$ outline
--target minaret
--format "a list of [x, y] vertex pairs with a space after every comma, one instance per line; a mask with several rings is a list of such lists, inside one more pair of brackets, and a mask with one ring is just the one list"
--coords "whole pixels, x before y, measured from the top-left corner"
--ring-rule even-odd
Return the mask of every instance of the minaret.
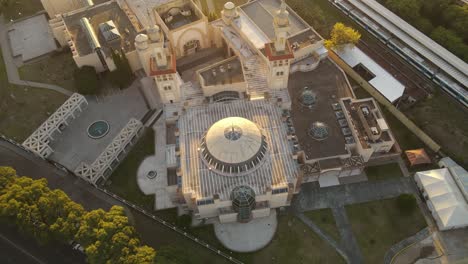
[[274, 45], [277, 52], [281, 52], [285, 50], [286, 46], [286, 41], [288, 37], [290, 30], [289, 13], [286, 9], [286, 4], [284, 0], [282, 0], [280, 8], [276, 13], [275, 17], [274, 18], [274, 22], [275, 38]]
[[288, 39], [290, 30], [289, 14], [287, 10], [287, 6], [284, 0], [282, 0], [280, 8], [276, 13], [274, 17], [274, 22], [275, 38], [273, 42], [265, 44], [265, 50], [269, 63], [269, 72], [268, 81], [270, 89], [276, 90], [287, 88], [289, 77], [290, 65], [294, 58], [294, 54], [289, 45]]
[[222, 19], [227, 25], [231, 25], [232, 21], [239, 16], [237, 12], [235, 4], [231, 2], [226, 2], [222, 11], [221, 10], [221, 15]]

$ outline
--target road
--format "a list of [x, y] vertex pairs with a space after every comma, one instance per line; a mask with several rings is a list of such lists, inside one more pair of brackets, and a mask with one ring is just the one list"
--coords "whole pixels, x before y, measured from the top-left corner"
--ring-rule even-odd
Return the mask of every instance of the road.
[[[84, 209], [91, 210], [101, 208], [106, 210], [115, 205], [124, 206], [112, 198], [102, 193], [89, 184], [79, 179], [75, 176], [62, 171], [51, 164], [11, 144], [0, 139], [0, 166], [9, 166], [14, 167], [17, 171], [18, 175], [24, 175], [35, 179], [46, 178], [51, 189], [61, 189], [66, 193], [75, 201], [83, 205]], [[216, 254], [206, 252], [208, 250], [195, 243], [184, 238], [168, 228], [157, 223], [151, 219], [132, 209], [127, 207], [129, 218], [137, 230], [143, 243], [156, 249], [166, 246], [171, 246], [183, 250], [186, 246], [204, 253], [203, 256], [192, 256], [192, 259], [205, 263], [226, 263], [226, 260]], [[55, 253], [44, 250], [46, 263], [53, 263], [51, 260], [62, 258]], [[14, 247], [8, 243], [1, 242], [6, 244], [4, 249], [2, 244], [0, 250], [8, 252]], [[41, 257], [35, 253], [39, 251], [32, 249], [27, 252], [41, 260]], [[22, 247], [26, 248], [21, 241], [17, 244]], [[0, 226], [0, 234], [5, 235]], [[6, 236], [10, 239], [17, 236], [11, 236]], [[11, 262], [14, 263], [24, 263], [22, 262]]]

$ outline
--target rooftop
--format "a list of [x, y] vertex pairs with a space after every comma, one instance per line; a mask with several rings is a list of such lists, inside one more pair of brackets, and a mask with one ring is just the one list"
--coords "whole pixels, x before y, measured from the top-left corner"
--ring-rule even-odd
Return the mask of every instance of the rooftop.
[[[64, 22], [70, 35], [77, 53], [81, 56], [84, 56], [93, 53], [96, 45], [95, 40], [91, 41], [89, 35], [94, 35], [99, 45], [106, 54], [110, 54], [111, 49], [117, 50], [122, 48], [127, 52], [135, 50], [134, 41], [137, 33], [132, 23], [116, 2], [110, 1], [105, 3], [84, 8], [63, 15]], [[114, 29], [105, 30], [106, 33], [104, 37], [102, 30], [104, 24], [115, 26]], [[91, 32], [83, 25], [82, 18], [87, 18], [89, 22]], [[118, 38], [106, 39], [110, 35], [115, 36], [116, 32], [120, 35]], [[112, 32], [112, 34], [106, 34]]]
[[357, 136], [363, 148], [370, 148], [370, 144], [381, 142], [390, 141], [391, 139], [389, 128], [387, 124], [375, 102], [372, 98], [352, 101], [353, 100], [349, 99], [343, 99], [343, 104], [352, 121], [352, 125], [357, 133]]
[[[346, 143], [341, 124], [338, 121], [338, 117], [333, 106], [339, 102], [340, 98], [352, 96], [351, 90], [346, 81], [341, 71], [333, 63], [328, 60], [324, 60], [314, 71], [305, 73], [299, 72], [292, 74], [289, 80], [288, 87], [292, 101], [291, 116], [300, 147], [303, 150], [307, 160], [317, 160], [349, 154], [345, 147]], [[328, 137], [321, 140], [314, 139], [310, 134], [311, 125], [315, 122], [322, 122], [328, 127]], [[302, 104], [303, 89], [306, 87], [310, 88], [316, 96], [316, 102], [310, 107]]]
[[200, 73], [204, 81], [206, 86], [219, 85], [219, 84], [244, 82], [244, 77], [242, 67], [239, 59], [236, 55], [235, 57], [230, 58], [219, 63], [217, 63], [206, 68], [202, 69]]
[[[281, 1], [279, 0], [258, 0], [245, 4], [240, 7], [248, 17], [271, 41], [275, 38], [275, 34], [273, 24], [274, 16], [276, 12], [280, 9]], [[289, 35], [294, 35], [303, 30], [310, 28], [291, 8], [287, 7], [287, 11], [289, 12], [289, 18], [291, 30]]]
[[352, 67], [388, 100], [393, 103], [402, 96], [405, 90], [405, 86], [403, 85], [388, 72], [357, 47], [353, 47], [335, 51], [339, 57], [345, 61], [348, 65]]
[[165, 23], [169, 30], [173, 30], [179, 28], [197, 21], [201, 19], [203, 15], [201, 13], [195, 5], [190, 1], [181, 1], [181, 5], [174, 6], [175, 4], [171, 2], [161, 5], [156, 8], [157, 12], [162, 19]]
[[[281, 109], [274, 104], [264, 100], [254, 101], [235, 100], [226, 102], [188, 108], [178, 121], [181, 158], [182, 188], [183, 193], [192, 193], [197, 199], [219, 195], [221, 200], [228, 200], [233, 187], [243, 185], [248, 185], [259, 195], [264, 194], [268, 189], [278, 185], [285, 186], [296, 181], [298, 174], [298, 164], [293, 158], [293, 144], [287, 140], [287, 127], [281, 117]], [[241, 117], [245, 120], [251, 120], [245, 123], [253, 131], [254, 138], [259, 139], [260, 130], [268, 147], [262, 162], [256, 169], [246, 174], [233, 177], [226, 177], [210, 169], [201, 158], [199, 149], [203, 138], [210, 127], [218, 121], [230, 117]], [[224, 124], [222, 128], [221, 137], [226, 133]]]

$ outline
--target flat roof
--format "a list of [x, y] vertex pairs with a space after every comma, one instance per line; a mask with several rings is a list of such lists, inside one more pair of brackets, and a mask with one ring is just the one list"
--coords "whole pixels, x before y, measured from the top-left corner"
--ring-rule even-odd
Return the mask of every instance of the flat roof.
[[[272, 41], [275, 37], [273, 22], [276, 11], [280, 9], [281, 1], [279, 0], [257, 0], [248, 3], [240, 7], [254, 23], [257, 27], [261, 29], [268, 38]], [[294, 35], [299, 32], [310, 27], [302, 21], [302, 20], [288, 5], [287, 10], [289, 13], [290, 26], [291, 28], [290, 35]]]
[[[297, 137], [301, 148], [305, 155], [307, 160], [322, 159], [349, 154], [345, 147], [346, 144], [342, 129], [338, 121], [333, 105], [339, 103], [340, 98], [348, 97], [352, 97], [352, 93], [341, 71], [330, 60], [323, 60], [314, 71], [308, 72], [297, 72], [291, 75], [289, 79], [288, 87], [292, 102], [291, 116]], [[323, 140], [315, 140], [309, 134], [309, 129], [312, 123], [319, 121], [325, 123], [329, 129], [329, 136]], [[302, 105], [300, 100], [303, 90], [306, 86], [311, 89], [317, 98], [316, 103], [310, 109]]]
[[[68, 31], [70, 34], [77, 52], [80, 56], [84, 56], [93, 53], [94, 50], [88, 39], [87, 34], [82, 24], [81, 19], [84, 18], [88, 18], [92, 28], [104, 52], [109, 54], [111, 48], [117, 50], [122, 48], [127, 52], [135, 50], [134, 41], [137, 33], [132, 23], [124, 12], [120, 7], [117, 2], [110, 1], [105, 3], [84, 8], [63, 15], [64, 22]], [[108, 42], [100, 32], [99, 25], [109, 21], [113, 21], [121, 37], [119, 41]]]
[[170, 2], [156, 6], [157, 13], [162, 19], [168, 28], [170, 30], [174, 30], [197, 21], [201, 19], [202, 17], [197, 7], [190, 1], [182, 1], [179, 6], [174, 7], [172, 2]]
[[357, 47], [353, 47], [351, 48], [347, 48], [335, 51], [341, 59], [343, 59], [347, 64], [353, 68], [360, 64], [362, 65], [370, 72], [375, 76], [368, 81], [368, 82], [382, 94], [388, 100], [393, 103], [403, 95], [406, 87], [402, 84], [383, 68]]
[[244, 82], [244, 77], [243, 72], [242, 65], [238, 57], [236, 56], [231, 58], [230, 58], [223, 61], [215, 64], [203, 69], [200, 73], [205, 82], [206, 86]]
[[466, 87], [468, 87], [468, 64], [418, 30], [374, 0], [347, 0], [369, 17], [384, 27], [394, 35], [403, 41], [415, 50], [428, 59], [442, 70]]

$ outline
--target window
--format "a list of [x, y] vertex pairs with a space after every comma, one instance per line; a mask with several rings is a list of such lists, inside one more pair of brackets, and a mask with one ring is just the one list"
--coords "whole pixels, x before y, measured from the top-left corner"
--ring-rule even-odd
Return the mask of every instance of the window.
[[277, 73], [276, 71], [276, 76], [283, 76], [284, 74], [284, 72], [282, 71], [278, 71]]
[[162, 58], [162, 57], [161, 53], [157, 53], [157, 57], [160, 61]]
[[279, 62], [279, 66], [283, 66], [283, 60], [280, 60]]

